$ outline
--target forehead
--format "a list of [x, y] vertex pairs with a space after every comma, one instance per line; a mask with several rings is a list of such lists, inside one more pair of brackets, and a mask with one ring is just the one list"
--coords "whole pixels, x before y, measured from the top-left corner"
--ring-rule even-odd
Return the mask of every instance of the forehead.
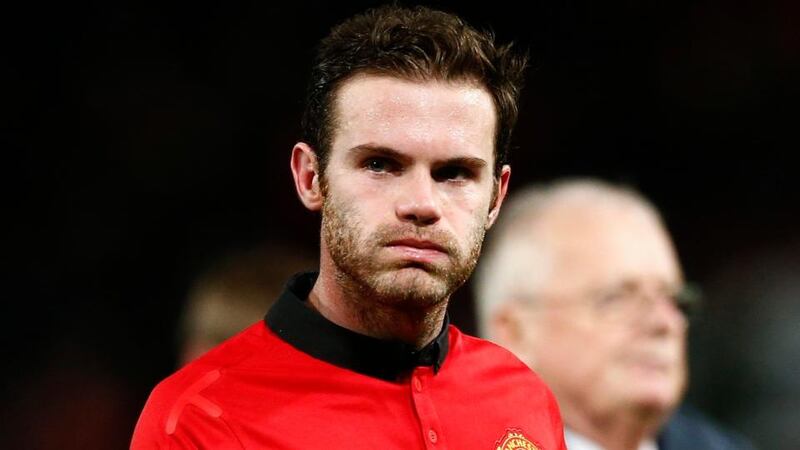
[[660, 221], [649, 211], [631, 206], [595, 207], [586, 204], [581, 208], [574, 207], [552, 213], [545, 226], [550, 239], [553, 262], [553, 283], [564, 286], [574, 286], [579, 289], [602, 288], [626, 282], [655, 284], [669, 286], [678, 285], [681, 281], [680, 269], [672, 243]]
[[[496, 116], [493, 101], [487, 90], [473, 82], [415, 81], [386, 76], [361, 74], [349, 79], [338, 89], [334, 104], [333, 147], [351, 147], [367, 144], [407, 147], [423, 146], [433, 151], [446, 149], [466, 152], [493, 153]], [[406, 148], [395, 148], [401, 152]]]

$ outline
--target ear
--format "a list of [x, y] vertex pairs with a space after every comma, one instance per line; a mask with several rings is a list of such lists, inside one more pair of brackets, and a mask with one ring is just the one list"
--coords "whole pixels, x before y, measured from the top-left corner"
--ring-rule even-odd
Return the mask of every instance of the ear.
[[303, 142], [299, 142], [293, 147], [290, 163], [297, 193], [301, 201], [309, 210], [316, 211], [320, 210], [323, 202], [323, 198], [320, 186], [320, 176], [317, 156], [314, 150], [307, 144]]
[[500, 305], [491, 318], [490, 325], [496, 343], [508, 349], [524, 362], [529, 363], [530, 355], [529, 341], [531, 336], [531, 330], [529, 320], [529, 312], [520, 301], [509, 301]]
[[496, 193], [489, 211], [488, 220], [486, 224], [487, 231], [496, 221], [502, 204], [506, 195], [510, 178], [511, 170], [509, 165], [504, 165], [501, 170], [501, 173], [497, 182]]

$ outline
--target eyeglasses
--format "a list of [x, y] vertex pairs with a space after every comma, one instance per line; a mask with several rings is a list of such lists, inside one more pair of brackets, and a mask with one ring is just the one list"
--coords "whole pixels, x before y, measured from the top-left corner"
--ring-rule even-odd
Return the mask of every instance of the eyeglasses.
[[653, 303], [662, 300], [668, 301], [682, 313], [686, 319], [691, 320], [696, 317], [701, 307], [702, 295], [699, 287], [693, 284], [685, 284], [679, 291], [645, 292], [639, 287], [632, 284], [626, 284], [613, 289], [596, 293], [590, 297], [592, 305], [597, 313], [605, 319], [612, 320], [628, 320], [640, 317], [649, 309], [653, 307]]

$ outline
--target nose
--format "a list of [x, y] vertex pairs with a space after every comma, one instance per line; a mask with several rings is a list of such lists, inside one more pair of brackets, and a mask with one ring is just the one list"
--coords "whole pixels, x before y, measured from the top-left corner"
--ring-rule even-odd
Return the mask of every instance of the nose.
[[406, 176], [399, 195], [399, 199], [396, 204], [395, 209], [397, 218], [404, 222], [410, 222], [417, 226], [425, 226], [432, 225], [439, 221], [442, 215], [437, 193], [436, 188], [436, 182], [429, 174], [422, 171], [416, 171], [419, 173], [410, 173]]
[[661, 295], [655, 295], [650, 296], [643, 322], [649, 331], [655, 334], [669, 334], [680, 333], [684, 331], [688, 325], [688, 320], [684, 314], [669, 296]]

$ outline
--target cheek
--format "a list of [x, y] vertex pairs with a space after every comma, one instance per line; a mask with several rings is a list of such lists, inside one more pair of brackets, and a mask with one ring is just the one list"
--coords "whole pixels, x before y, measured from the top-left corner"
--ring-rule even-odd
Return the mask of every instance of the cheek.
[[382, 210], [379, 206], [384, 206], [388, 204], [388, 194], [387, 189], [382, 189], [370, 183], [370, 180], [360, 179], [356, 177], [347, 178], [340, 175], [335, 182], [329, 182], [326, 192], [326, 200], [346, 208], [349, 213], [357, 214], [361, 220], [376, 216], [380, 214]]
[[560, 332], [553, 336], [563, 343], [559, 350], [568, 367], [565, 370], [572, 366], [571, 370], [575, 371], [583, 378], [595, 379], [600, 377], [602, 373], [613, 368], [614, 362], [620, 358], [620, 349], [626, 338], [611, 330], [606, 330], [593, 324], [582, 324], [585, 326], [574, 326], [574, 321], [572, 326], [566, 325], [560, 328]]
[[550, 365], [554, 372], [561, 373], [575, 372], [577, 368], [584, 366], [591, 357], [592, 352], [587, 351], [588, 347], [583, 332], [575, 327], [573, 322], [563, 319], [559, 314], [543, 316], [538, 323], [537, 331], [533, 337], [535, 350], [544, 364]]
[[466, 231], [484, 226], [488, 218], [490, 200], [485, 192], [481, 192], [476, 189], [454, 190], [449, 193], [447, 189], [443, 189], [444, 193], [441, 195], [442, 201], [442, 207], [444, 215], [450, 218], [454, 227], [458, 227], [462, 231]]

